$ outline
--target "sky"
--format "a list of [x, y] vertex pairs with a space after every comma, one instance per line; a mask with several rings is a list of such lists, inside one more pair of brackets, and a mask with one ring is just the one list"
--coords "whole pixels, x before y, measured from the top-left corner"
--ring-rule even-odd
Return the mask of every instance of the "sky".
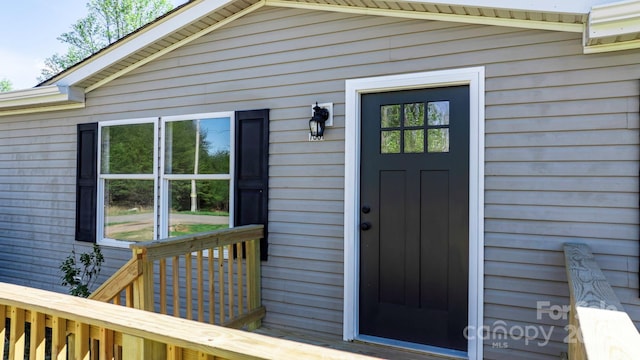
[[[71, 25], [87, 14], [86, 6], [87, 0], [21, 0], [17, 1], [1, 0], [3, 5], [0, 9], [0, 80], [7, 79], [12, 83], [13, 90], [31, 88], [38, 84], [38, 78], [40, 71], [44, 66], [44, 60], [57, 52], [61, 54], [66, 53], [67, 45], [57, 40], [60, 35], [71, 30]], [[188, 0], [169, 0], [176, 6], [183, 4]]]

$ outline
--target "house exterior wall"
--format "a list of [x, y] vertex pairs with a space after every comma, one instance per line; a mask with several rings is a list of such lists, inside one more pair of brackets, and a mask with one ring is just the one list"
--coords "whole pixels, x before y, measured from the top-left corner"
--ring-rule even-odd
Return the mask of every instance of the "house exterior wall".
[[[74, 243], [76, 123], [261, 108], [271, 108], [270, 138], [269, 261], [263, 264], [263, 301], [267, 309], [266, 325], [305, 329], [338, 335], [342, 334], [344, 163], [344, 87], [345, 79], [476, 66], [485, 66], [485, 265], [484, 306], [485, 324], [494, 327], [504, 321], [507, 329], [544, 326], [556, 328], [548, 345], [537, 346], [544, 339], [486, 339], [485, 358], [557, 359], [566, 346], [563, 342], [567, 320], [536, 313], [537, 301], [548, 301], [548, 306], [569, 304], [562, 248], [563, 242], [576, 241], [588, 243], [630, 316], [640, 324], [638, 277], [638, 195], [640, 50], [583, 56], [580, 34], [551, 32], [266, 7], [247, 16], [88, 94], [86, 109], [0, 118], [0, 281], [60, 291], [58, 265], [71, 250], [84, 251], [86, 244]], [[324, 142], [307, 142], [310, 104], [334, 102], [334, 127], [328, 129]], [[106, 248], [105, 277], [130, 258], [130, 250]]]

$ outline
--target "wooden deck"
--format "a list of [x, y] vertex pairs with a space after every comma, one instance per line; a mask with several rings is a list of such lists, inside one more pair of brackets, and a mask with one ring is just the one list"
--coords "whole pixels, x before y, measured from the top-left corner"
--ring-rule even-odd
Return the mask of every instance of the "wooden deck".
[[297, 331], [291, 331], [265, 326], [263, 326], [253, 332], [272, 337], [334, 349], [372, 357], [381, 359], [408, 360], [438, 360], [459, 359], [449, 357], [434, 355], [412, 350], [360, 342], [348, 342], [344, 341], [338, 336], [332, 337], [328, 335], [311, 332]]

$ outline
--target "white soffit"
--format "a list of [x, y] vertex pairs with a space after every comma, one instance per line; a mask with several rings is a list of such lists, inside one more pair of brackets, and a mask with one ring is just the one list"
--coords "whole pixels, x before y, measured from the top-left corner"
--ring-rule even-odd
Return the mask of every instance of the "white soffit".
[[[433, 2], [435, 4], [450, 5], [454, 6], [490, 8], [497, 9], [522, 11], [539, 12], [567, 14], [588, 14], [591, 8], [596, 5], [609, 2], [612, 0], [442, 0]], [[406, 0], [409, 2], [425, 2], [420, 0]]]
[[[488, 7], [481, 1], [450, 1], [430, 2], [414, 0], [405, 1], [387, 0], [378, 0], [346, 2], [341, 0], [265, 0], [267, 6], [298, 8], [313, 10], [320, 10], [369, 15], [388, 16], [415, 19], [442, 21], [533, 29], [582, 33], [588, 13], [566, 13], [542, 12], [516, 8], [505, 9]], [[505, 3], [500, 0], [496, 0], [495, 3]]]

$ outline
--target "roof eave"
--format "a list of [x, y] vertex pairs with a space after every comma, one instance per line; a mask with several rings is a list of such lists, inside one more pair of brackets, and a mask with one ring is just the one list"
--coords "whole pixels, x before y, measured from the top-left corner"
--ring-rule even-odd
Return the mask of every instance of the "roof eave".
[[585, 52], [588, 53], [609, 51], [624, 50], [640, 48], [640, 1], [636, 0], [622, 1], [593, 7], [589, 15], [587, 30], [585, 32]]
[[22, 90], [0, 93], [0, 116], [12, 115], [55, 110], [82, 108], [85, 106], [85, 93], [83, 89], [72, 87], [55, 85], [51, 85]]
[[133, 36], [125, 38], [113, 44], [94, 56], [89, 58], [76, 66], [49, 80], [44, 84], [55, 84], [67, 86], [72, 86], [79, 83], [93, 74], [106, 68], [111, 64], [121, 60], [138, 50], [151, 44], [158, 39], [166, 37], [186, 24], [193, 22], [229, 3], [231, 0], [216, 0], [210, 1], [196, 0], [188, 3], [173, 14], [147, 26], [139, 31]]

